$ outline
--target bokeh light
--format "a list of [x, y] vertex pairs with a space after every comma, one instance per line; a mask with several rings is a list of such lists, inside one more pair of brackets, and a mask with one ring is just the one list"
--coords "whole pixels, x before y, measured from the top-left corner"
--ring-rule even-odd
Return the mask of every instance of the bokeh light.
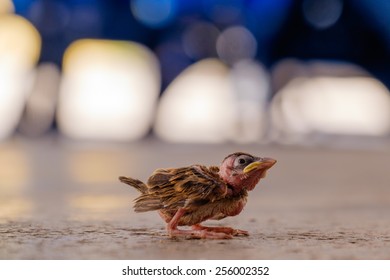
[[328, 28], [335, 24], [339, 19], [342, 13], [343, 9], [343, 0], [304, 0], [302, 6], [303, 13], [305, 18], [308, 23], [314, 27], [319, 29], [323, 29]]
[[129, 42], [93, 40], [81, 40], [72, 44], [65, 53], [64, 60], [64, 70], [60, 93], [58, 116], [59, 127], [65, 135], [76, 138], [110, 140], [127, 140], [140, 138], [147, 133], [151, 124], [155, 105], [160, 87], [160, 79], [158, 63], [153, 53], [140, 44]]
[[135, 18], [144, 24], [150, 27], [155, 28], [159, 28], [163, 27], [169, 23], [173, 20], [176, 14], [178, 5], [177, 0], [134, 0], [130, 2], [131, 4], [131, 10]]
[[217, 59], [205, 59], [191, 66], [180, 74], [176, 80], [167, 88], [163, 95], [158, 109], [155, 127], [156, 134], [166, 140], [176, 142], [195, 142], [214, 143], [228, 141], [233, 141], [242, 143], [259, 142], [263, 137], [268, 125], [266, 114], [267, 103], [269, 98], [270, 88], [269, 75], [263, 66], [252, 60], [242, 60], [230, 68]]
[[1, 0], [0, 3], [0, 15], [8, 13], [13, 13], [15, 8], [14, 7], [13, 2], [10, 0]]
[[218, 38], [217, 43], [217, 52], [220, 58], [224, 61], [229, 64], [233, 64], [238, 61], [242, 59], [252, 59], [255, 57], [257, 50], [257, 43], [255, 38], [249, 30], [242, 26], [234, 26], [228, 28], [222, 32]]
[[225, 141], [233, 137], [235, 130], [236, 108], [234, 94], [229, 78], [229, 69], [217, 59], [205, 59], [189, 67], [174, 80], [164, 93], [158, 108], [155, 129], [156, 134], [165, 140], [177, 142], [218, 142]]
[[[376, 79], [366, 74], [357, 67], [353, 75], [351, 70], [353, 66], [340, 63], [340, 67], [336, 64], [330, 65], [324, 65], [324, 71], [315, 68], [304, 75], [293, 77], [276, 94], [271, 107], [273, 124], [274, 128], [284, 135], [287, 140], [289, 136], [297, 138], [315, 133], [334, 135], [387, 136], [390, 130], [390, 94], [383, 84]], [[317, 62], [317, 67], [321, 66]], [[332, 67], [334, 71], [329, 71]]]
[[231, 71], [230, 75], [236, 99], [235, 103], [236, 103], [238, 113], [238, 129], [237, 134], [234, 140], [240, 142], [258, 142], [263, 139], [267, 130], [268, 126], [267, 108], [271, 93], [269, 75], [264, 66], [252, 60], [242, 60], [235, 64]]
[[35, 71], [33, 86], [31, 91], [27, 98], [23, 115], [19, 125], [19, 130], [23, 133], [30, 136], [41, 136], [50, 129], [54, 121], [60, 81], [60, 71], [58, 67], [51, 63], [41, 63]]
[[272, 77], [271, 75], [272, 83], [272, 87], [274, 92], [279, 91], [283, 87], [292, 79], [296, 77], [300, 77], [305, 76], [307, 71], [303, 64], [297, 59], [290, 58], [286, 58], [279, 62], [274, 65], [272, 69]]
[[26, 20], [20, 16], [10, 15], [2, 15], [0, 18], [0, 139], [5, 138], [12, 134], [18, 124], [20, 118], [24, 107], [26, 97], [30, 88], [32, 80], [31, 72], [37, 61], [40, 53], [41, 41], [40, 37], [36, 29]]
[[41, 40], [39, 33], [32, 24], [22, 17], [10, 14], [12, 15], [2, 15], [0, 18], [0, 61], [1, 65], [8, 65], [10, 71], [23, 71], [26, 69], [31, 69], [37, 62], [40, 54]]

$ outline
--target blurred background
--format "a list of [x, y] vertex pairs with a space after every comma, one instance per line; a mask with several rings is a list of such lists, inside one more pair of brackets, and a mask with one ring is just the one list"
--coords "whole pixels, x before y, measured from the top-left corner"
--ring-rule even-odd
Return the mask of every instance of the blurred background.
[[153, 0], [115, 1], [93, 0], [1, 0], [0, 37], [0, 115], [0, 139], [7, 139], [16, 133], [28, 137], [39, 137], [51, 133], [75, 139], [128, 141], [141, 139], [151, 134], [166, 141], [215, 143], [230, 141], [243, 143], [269, 141], [298, 142], [327, 135], [388, 137], [390, 125], [390, 102], [388, 88], [390, 84], [390, 72], [387, 66], [390, 61], [390, 31], [388, 20], [390, 5], [385, 1], [306, 0], [302, 1], [282, 0], [224, 0], [202, 1]]
[[[0, 0], [0, 217], [6, 220], [31, 218], [38, 215], [80, 219], [84, 217], [102, 219], [109, 213], [128, 213], [131, 199], [137, 194], [119, 185], [116, 177], [127, 174], [144, 180], [156, 167], [188, 165], [194, 163], [217, 164], [229, 153], [241, 150], [277, 158], [279, 162], [265, 184], [274, 185], [262, 194], [277, 201], [271, 205], [298, 207], [361, 205], [388, 205], [387, 193], [390, 120], [390, 2], [383, 0], [188, 0]], [[312, 204], [319, 195], [323, 200]], [[254, 205], [267, 203], [259, 200]]]

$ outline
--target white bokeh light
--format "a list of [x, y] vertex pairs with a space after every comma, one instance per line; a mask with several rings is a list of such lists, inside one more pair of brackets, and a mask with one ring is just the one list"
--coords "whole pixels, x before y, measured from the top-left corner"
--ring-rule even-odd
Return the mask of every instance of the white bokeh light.
[[242, 60], [233, 66], [230, 75], [235, 93], [238, 116], [238, 130], [235, 140], [239, 142], [258, 142], [263, 139], [268, 126], [267, 109], [270, 90], [270, 83], [268, 73], [262, 65], [252, 60]]
[[235, 133], [235, 129], [237, 114], [235, 103], [235, 98], [231, 82], [229, 76], [229, 69], [219, 61], [215, 59], [207, 59], [199, 62], [188, 68], [176, 78], [163, 94], [159, 105], [155, 127], [155, 131], [157, 135], [166, 140], [176, 142], [211, 142], [215, 143], [232, 139]]
[[64, 72], [60, 90], [60, 96], [58, 114], [58, 122], [61, 131], [68, 136], [75, 138], [109, 140], [127, 140], [138, 139], [147, 133], [151, 125], [156, 101], [159, 93], [160, 83], [159, 65], [153, 53], [140, 44], [130, 42], [93, 40], [81, 40], [74, 43], [69, 47], [64, 56]]
[[176, 14], [177, 6], [178, 5], [177, 0], [134, 0], [130, 2], [130, 7], [134, 17], [142, 23], [150, 27], [155, 28], [159, 28], [164, 26], [168, 24], [173, 19]]
[[0, 18], [0, 139], [5, 138], [12, 134], [18, 124], [24, 108], [26, 97], [32, 84], [32, 73], [40, 54], [41, 40], [39, 33], [28, 21], [21, 17], [13, 15], [2, 15]]
[[358, 67], [348, 64], [337, 64], [316, 63], [314, 68], [310, 63], [306, 68], [302, 63], [301, 67], [307, 70], [301, 72], [300, 76], [294, 77], [279, 90], [272, 102], [271, 110], [273, 126], [278, 135], [282, 134], [285, 140], [289, 138], [296, 139], [315, 133], [332, 135], [361, 136], [385, 136], [390, 132], [390, 93], [380, 81], [366, 74]]
[[182, 72], [165, 91], [159, 105], [155, 126], [155, 131], [157, 135], [165, 140], [175, 142], [218, 143], [228, 141], [232, 141], [240, 143], [258, 142], [262, 140], [267, 127], [266, 108], [270, 88], [269, 76], [266, 70], [259, 64], [252, 60], [241, 60], [232, 67], [228, 67], [218, 59], [205, 59], [191, 66]]

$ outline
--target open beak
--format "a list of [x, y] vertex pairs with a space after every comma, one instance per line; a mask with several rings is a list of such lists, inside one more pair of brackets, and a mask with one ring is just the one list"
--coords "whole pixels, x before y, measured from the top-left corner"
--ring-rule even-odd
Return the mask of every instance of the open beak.
[[243, 169], [244, 174], [246, 174], [254, 170], [266, 170], [270, 168], [277, 162], [275, 159], [269, 158], [260, 158], [259, 160], [251, 163]]

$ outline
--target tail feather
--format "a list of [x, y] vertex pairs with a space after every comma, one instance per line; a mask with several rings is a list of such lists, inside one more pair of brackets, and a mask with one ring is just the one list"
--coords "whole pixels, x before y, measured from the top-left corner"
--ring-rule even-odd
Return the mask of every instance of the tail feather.
[[151, 196], [148, 192], [148, 188], [146, 184], [139, 180], [128, 177], [122, 176], [120, 176], [119, 179], [122, 182], [131, 186], [135, 188], [140, 192], [143, 193], [133, 201], [135, 202], [134, 207], [135, 212], [144, 212], [162, 209], [163, 207], [159, 198]]
[[146, 194], [144, 195], [139, 196], [141, 197], [136, 198], [134, 202], [135, 202], [134, 207], [135, 212], [145, 212], [150, 211], [159, 210], [163, 208], [163, 206], [160, 199], [156, 197], [152, 197]]
[[146, 194], [148, 189], [146, 185], [146, 184], [139, 180], [128, 177], [122, 176], [120, 176], [119, 179], [120, 181], [133, 187], [143, 194]]

